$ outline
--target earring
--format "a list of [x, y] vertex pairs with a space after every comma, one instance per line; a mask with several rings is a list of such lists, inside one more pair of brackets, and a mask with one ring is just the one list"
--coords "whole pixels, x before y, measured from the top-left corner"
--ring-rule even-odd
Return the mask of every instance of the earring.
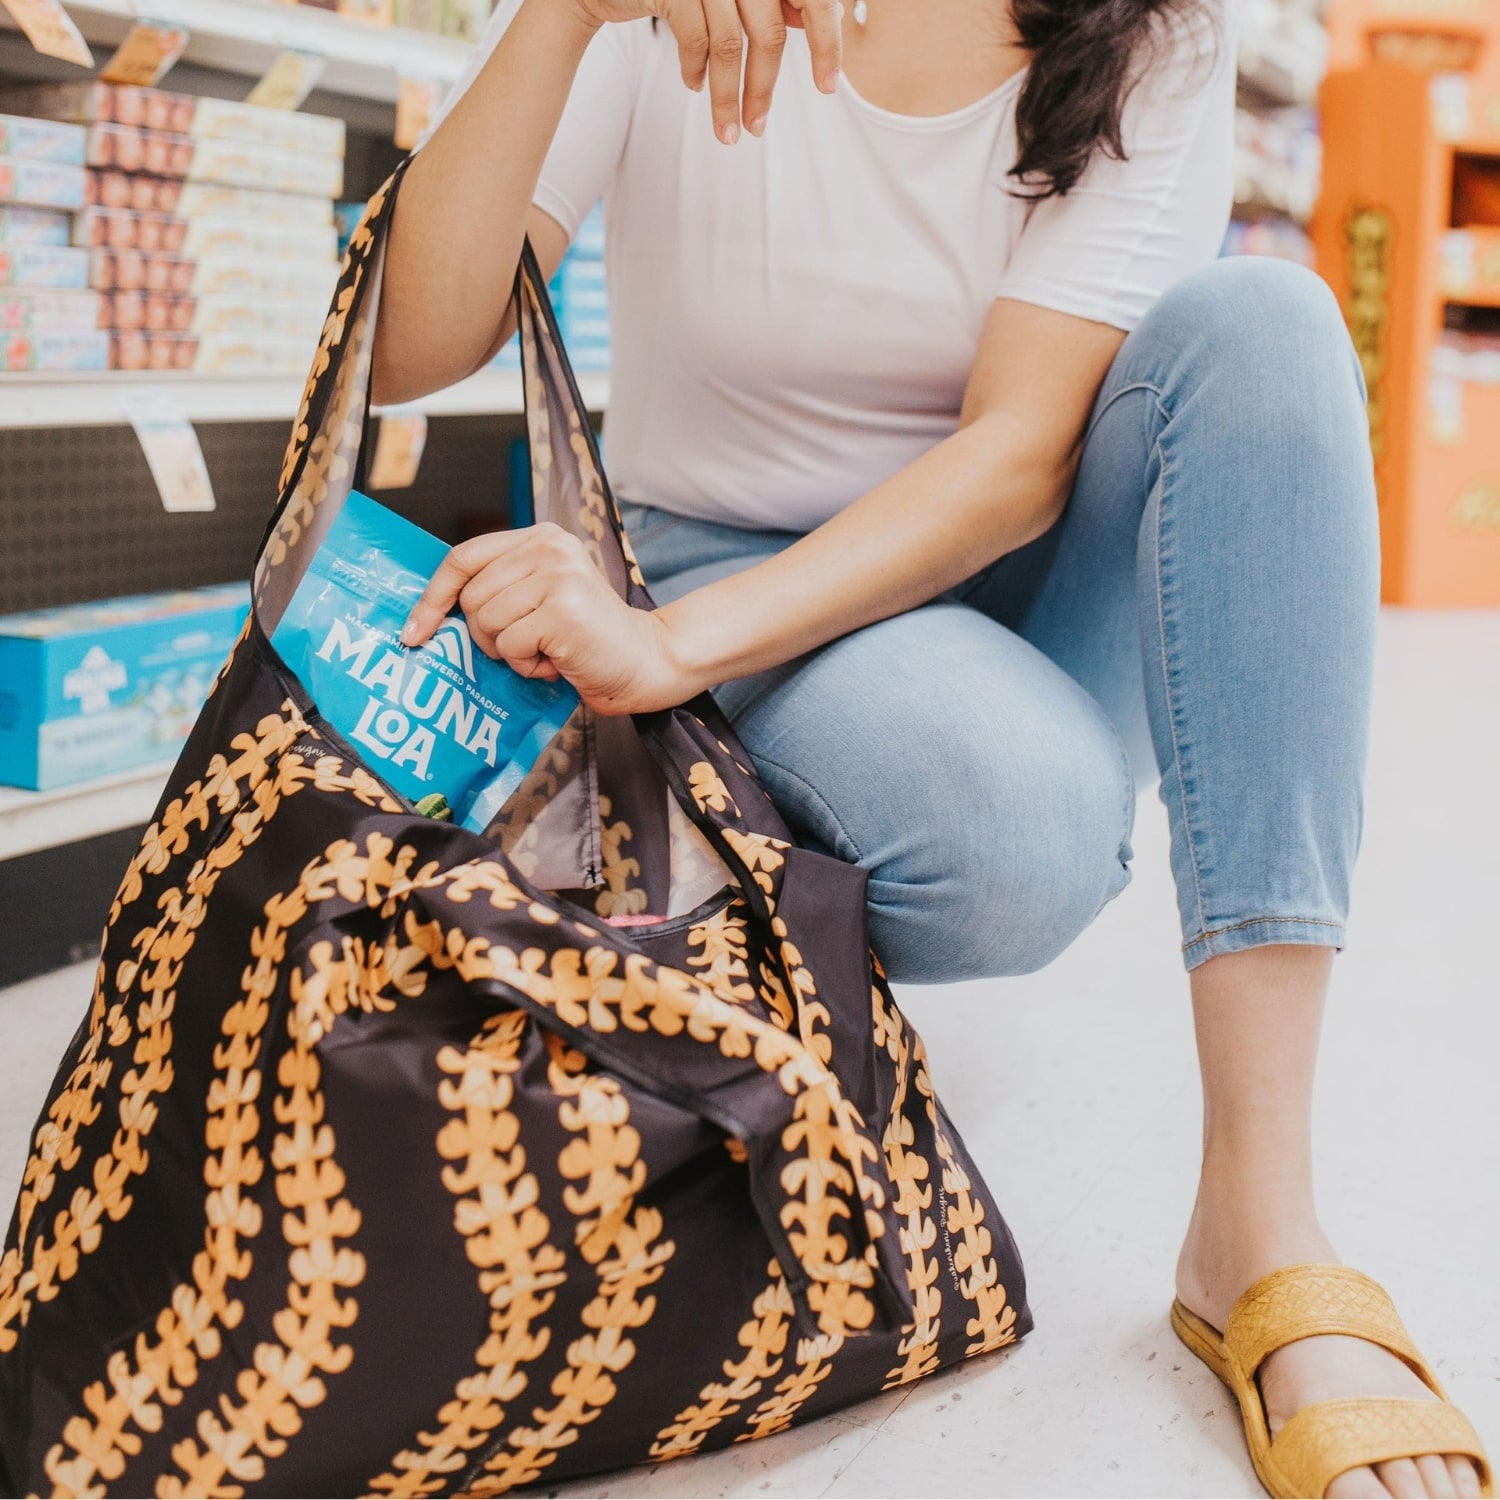
[[853, 20], [862, 28], [866, 23], [868, 15], [868, 9], [867, 0], [854, 0], [852, 8]]

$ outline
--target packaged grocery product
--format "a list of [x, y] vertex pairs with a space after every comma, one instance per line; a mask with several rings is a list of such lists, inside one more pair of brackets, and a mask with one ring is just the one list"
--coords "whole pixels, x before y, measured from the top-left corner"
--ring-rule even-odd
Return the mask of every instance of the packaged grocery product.
[[257, 333], [226, 333], [200, 334], [116, 329], [109, 334], [109, 368], [128, 371], [187, 372], [214, 375], [303, 375], [311, 359], [312, 344], [307, 338], [289, 338]]
[[0, 206], [0, 244], [12, 244], [66, 246], [70, 243], [73, 215], [63, 210], [14, 206]]
[[340, 201], [333, 205], [335, 226], [337, 237], [337, 251], [340, 256], [344, 253], [352, 236], [362, 217], [366, 204], [362, 201]]
[[22, 243], [13, 245], [0, 242], [0, 287], [28, 287], [85, 289], [88, 285], [88, 255], [86, 251], [67, 246]]
[[445, 35], [464, 42], [476, 42], [483, 31], [490, 12], [489, 0], [442, 0], [442, 30]]
[[394, 25], [409, 29], [436, 34], [442, 31], [442, 0], [394, 0]]
[[310, 349], [320, 333], [327, 309], [322, 299], [295, 299], [223, 294], [181, 297], [138, 290], [101, 293], [103, 325], [117, 330], [143, 330], [149, 332], [213, 334], [224, 333], [263, 333], [304, 341], [304, 349]]
[[84, 133], [79, 127], [43, 119], [0, 113], [0, 156], [42, 160], [80, 166], [84, 158]]
[[476, 649], [461, 613], [453, 612], [424, 646], [408, 650], [398, 638], [410, 609], [449, 550], [443, 542], [356, 491], [338, 513], [272, 636], [272, 644], [312, 696], [326, 720], [355, 744], [371, 766], [420, 810], [482, 832], [577, 706], [578, 696], [567, 683], [527, 679]]
[[390, 26], [393, 22], [393, 0], [336, 0], [335, 8], [342, 15], [371, 24], [382, 26]]
[[184, 135], [252, 142], [328, 155], [341, 155], [345, 147], [345, 125], [342, 119], [154, 89], [92, 81], [0, 88], [0, 109], [11, 109], [21, 114], [81, 124], [113, 123]]
[[6, 290], [0, 292], [0, 332], [85, 333], [100, 327], [100, 299], [95, 292], [74, 290]]
[[319, 197], [230, 186], [222, 183], [146, 176], [111, 168], [85, 168], [85, 201], [88, 205], [191, 216], [218, 215], [254, 218], [268, 224], [311, 224], [316, 218], [332, 223], [332, 203]]
[[66, 209], [74, 209], [84, 206], [86, 188], [85, 169], [79, 166], [25, 158], [0, 156], [0, 204], [17, 204]]
[[334, 262], [290, 262], [275, 259], [225, 256], [181, 257], [135, 251], [91, 250], [89, 284], [100, 291], [143, 290], [180, 296], [226, 293], [301, 298], [328, 297], [338, 274]]
[[78, 245], [198, 256], [219, 254], [259, 256], [332, 263], [339, 254], [337, 232], [325, 216], [304, 226], [268, 224], [242, 217], [144, 213], [127, 209], [86, 208], [75, 216], [72, 228], [73, 242]]
[[263, 189], [333, 199], [343, 190], [343, 155], [328, 155], [247, 142], [199, 138], [115, 124], [97, 124], [87, 127], [85, 148], [87, 165], [100, 169], [117, 168], [128, 173], [142, 173], [157, 177], [191, 179], [250, 189]]
[[172, 593], [139, 596], [0, 617], [0, 782], [44, 790], [173, 756], [187, 737], [220, 667], [243, 626], [250, 605], [247, 585], [233, 584]]
[[78, 333], [8, 334], [0, 332], [0, 369], [10, 372], [33, 371], [102, 371], [109, 368], [109, 335], [98, 330]]

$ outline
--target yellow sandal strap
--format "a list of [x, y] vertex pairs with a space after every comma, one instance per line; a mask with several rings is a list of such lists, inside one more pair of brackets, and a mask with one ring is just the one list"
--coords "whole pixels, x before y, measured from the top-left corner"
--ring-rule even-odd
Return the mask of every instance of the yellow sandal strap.
[[1281, 1479], [1290, 1486], [1289, 1494], [1321, 1498], [1334, 1478], [1351, 1468], [1428, 1454], [1455, 1454], [1472, 1458], [1479, 1468], [1483, 1492], [1490, 1495], [1492, 1479], [1484, 1448], [1471, 1424], [1456, 1407], [1443, 1400], [1381, 1398], [1355, 1398], [1318, 1403], [1301, 1410], [1285, 1423], [1271, 1444], [1270, 1455]]
[[1354, 1269], [1338, 1264], [1301, 1264], [1278, 1269], [1253, 1284], [1238, 1300], [1226, 1321], [1223, 1336], [1227, 1356], [1250, 1381], [1266, 1358], [1276, 1350], [1306, 1337], [1337, 1333], [1379, 1344], [1407, 1363], [1440, 1397], [1442, 1390], [1402, 1323], [1389, 1296], [1378, 1283]]

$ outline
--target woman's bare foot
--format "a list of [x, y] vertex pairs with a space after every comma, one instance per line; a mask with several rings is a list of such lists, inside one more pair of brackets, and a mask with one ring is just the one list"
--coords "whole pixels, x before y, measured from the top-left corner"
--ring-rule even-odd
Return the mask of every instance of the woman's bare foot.
[[[1222, 1328], [1238, 1296], [1263, 1275], [1288, 1264], [1337, 1261], [1339, 1257], [1315, 1221], [1297, 1227], [1262, 1213], [1252, 1231], [1233, 1224], [1234, 1214], [1216, 1213], [1205, 1206], [1202, 1191], [1177, 1267], [1177, 1293], [1185, 1306], [1215, 1327]], [[1432, 1398], [1432, 1393], [1407, 1366], [1384, 1349], [1359, 1339], [1339, 1335], [1303, 1339], [1272, 1354], [1259, 1371], [1259, 1384], [1273, 1435], [1295, 1412], [1315, 1402], [1357, 1396]], [[1478, 1497], [1481, 1491], [1478, 1473], [1469, 1459], [1453, 1456], [1427, 1455], [1348, 1470], [1330, 1484], [1325, 1494], [1338, 1500], [1382, 1500], [1386, 1497]]]

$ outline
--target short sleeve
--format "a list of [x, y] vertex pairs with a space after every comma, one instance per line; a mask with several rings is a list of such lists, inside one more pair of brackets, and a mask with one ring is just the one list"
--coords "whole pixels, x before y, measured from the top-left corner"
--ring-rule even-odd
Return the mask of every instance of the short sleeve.
[[995, 293], [1130, 331], [1168, 286], [1217, 257], [1227, 225], [1233, 194], [1234, 41], [1227, 6], [1212, 16], [1174, 23], [1174, 33], [1164, 53], [1128, 97], [1122, 121], [1124, 161], [1097, 154], [1074, 189], [1063, 197], [1043, 200], [1031, 210]]
[[[551, 146], [543, 165], [532, 201], [559, 222], [571, 240], [591, 208], [604, 195], [619, 164], [629, 128], [637, 87], [636, 34], [640, 23], [603, 25], [590, 43], [581, 62]], [[424, 144], [479, 74], [519, 10], [522, 0], [500, 0], [462, 73], [441, 104], [418, 145]]]

